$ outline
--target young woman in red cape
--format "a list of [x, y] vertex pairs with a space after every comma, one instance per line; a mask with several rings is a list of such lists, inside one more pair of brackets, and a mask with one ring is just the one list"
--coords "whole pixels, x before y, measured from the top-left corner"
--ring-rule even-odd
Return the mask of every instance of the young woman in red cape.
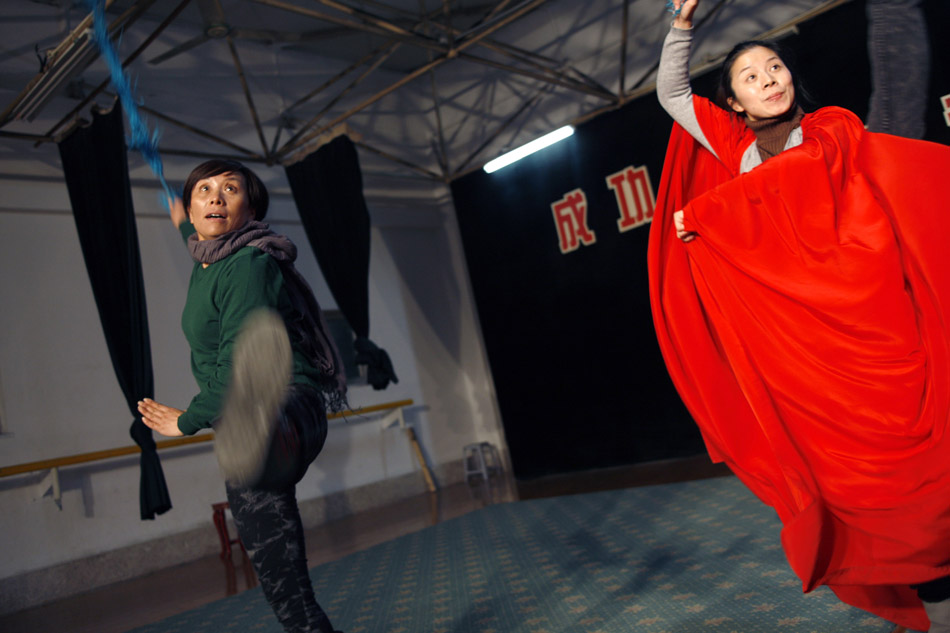
[[673, 0], [678, 13], [665, 44], [658, 77], [659, 100], [676, 121], [669, 144], [649, 245], [651, 299], [658, 339], [674, 384], [701, 430], [712, 460], [724, 462], [764, 502], [775, 509], [783, 524], [781, 539], [788, 561], [807, 591], [827, 584], [841, 600], [908, 628], [950, 633], [950, 339], [950, 261], [942, 229], [946, 204], [938, 183], [950, 170], [950, 147], [867, 132], [859, 119], [847, 110], [830, 106], [806, 115], [798, 105], [797, 77], [773, 46], [757, 42], [740, 43], [724, 62], [720, 87], [723, 108], [690, 92], [688, 70], [692, 18], [699, 0]]

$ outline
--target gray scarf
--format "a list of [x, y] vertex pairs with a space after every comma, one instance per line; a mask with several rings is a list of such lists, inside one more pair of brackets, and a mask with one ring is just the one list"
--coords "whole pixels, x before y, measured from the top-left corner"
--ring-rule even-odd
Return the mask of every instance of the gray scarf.
[[252, 220], [240, 228], [212, 240], [199, 240], [197, 234], [190, 235], [187, 243], [190, 254], [197, 263], [211, 264], [222, 260], [245, 246], [255, 247], [273, 257], [279, 263], [295, 313], [287, 325], [302, 343], [302, 348], [323, 377], [322, 389], [329, 409], [338, 410], [345, 408], [346, 379], [337, 349], [331, 337], [321, 310], [309, 285], [293, 265], [297, 255], [297, 248], [289, 238], [272, 232], [267, 224]]
[[291, 263], [296, 259], [297, 253], [296, 246], [286, 237], [272, 232], [266, 223], [252, 220], [240, 228], [212, 240], [199, 240], [196, 232], [188, 237], [188, 248], [193, 259], [197, 262], [205, 264], [210, 264], [221, 260], [247, 245], [256, 247], [272, 256], [280, 262], [287, 262]]

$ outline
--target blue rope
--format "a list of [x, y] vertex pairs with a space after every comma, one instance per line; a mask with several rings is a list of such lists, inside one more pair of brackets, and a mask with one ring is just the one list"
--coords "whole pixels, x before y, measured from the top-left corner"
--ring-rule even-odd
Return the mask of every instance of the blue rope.
[[139, 151], [150, 167], [164, 189], [165, 196], [161, 203], [168, 209], [168, 198], [180, 197], [169, 185], [164, 176], [162, 160], [158, 150], [159, 130], [150, 133], [147, 123], [141, 115], [133, 95], [133, 89], [116, 50], [108, 35], [104, 13], [104, 0], [85, 0], [93, 14], [93, 35], [103, 57], [109, 66], [112, 83], [128, 118], [130, 133], [128, 141], [129, 148]]
[[682, 7], [680, 9], [676, 9], [672, 0], [666, 0], [666, 9], [675, 16], [678, 16], [680, 12]]

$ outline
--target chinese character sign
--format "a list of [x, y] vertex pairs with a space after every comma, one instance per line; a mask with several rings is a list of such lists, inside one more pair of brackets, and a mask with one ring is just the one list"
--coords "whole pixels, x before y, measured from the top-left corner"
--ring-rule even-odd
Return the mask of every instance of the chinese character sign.
[[[646, 166], [636, 167], [629, 166], [606, 177], [606, 185], [615, 195], [619, 217], [617, 221], [618, 231], [622, 233], [651, 221], [655, 204], [655, 199]], [[596, 235], [588, 226], [588, 210], [587, 197], [582, 189], [576, 188], [551, 204], [552, 213], [557, 231], [560, 251], [565, 254], [575, 251], [582, 245], [588, 246], [596, 243]]]
[[580, 189], [574, 189], [559, 200], [551, 204], [553, 214], [559, 238], [559, 245], [562, 253], [567, 253], [575, 250], [582, 244], [587, 246], [596, 242], [596, 235], [587, 227], [587, 201], [584, 192]]
[[655, 201], [651, 183], [645, 165], [637, 168], [629, 166], [624, 169], [611, 175], [606, 178], [608, 188], [614, 192], [619, 210], [618, 231], [623, 232], [638, 227], [652, 219]]

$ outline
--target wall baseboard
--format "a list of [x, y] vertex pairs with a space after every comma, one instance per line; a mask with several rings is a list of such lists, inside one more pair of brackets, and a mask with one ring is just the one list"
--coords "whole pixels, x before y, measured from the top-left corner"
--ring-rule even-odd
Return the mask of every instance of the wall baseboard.
[[[208, 526], [169, 536], [6, 578], [0, 580], [0, 616], [80, 594], [95, 589], [219, 553], [220, 547], [209, 509]], [[380, 507], [425, 492], [426, 486], [421, 470], [412, 473], [312, 499], [298, 501], [303, 524], [307, 529], [360, 512]], [[463, 463], [459, 460], [435, 466], [432, 473], [442, 487], [463, 480]]]

